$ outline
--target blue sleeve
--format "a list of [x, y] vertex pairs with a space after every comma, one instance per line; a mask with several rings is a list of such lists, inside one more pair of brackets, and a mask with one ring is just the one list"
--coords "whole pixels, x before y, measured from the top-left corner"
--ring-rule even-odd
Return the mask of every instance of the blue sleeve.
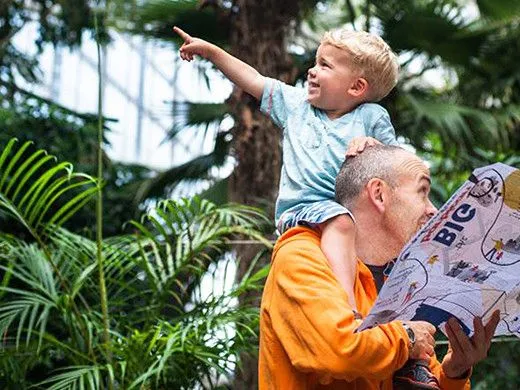
[[269, 116], [279, 128], [285, 129], [288, 121], [288, 117], [292, 111], [305, 101], [306, 97], [305, 91], [301, 88], [290, 86], [278, 80], [270, 78], [266, 78], [260, 106], [261, 111]]
[[395, 131], [390, 119], [390, 117], [386, 109], [381, 106], [374, 104], [367, 105], [371, 112], [370, 118], [372, 119], [369, 124], [369, 129], [367, 129], [367, 135], [372, 137], [378, 140], [383, 144], [399, 146], [400, 145], [396, 138]]

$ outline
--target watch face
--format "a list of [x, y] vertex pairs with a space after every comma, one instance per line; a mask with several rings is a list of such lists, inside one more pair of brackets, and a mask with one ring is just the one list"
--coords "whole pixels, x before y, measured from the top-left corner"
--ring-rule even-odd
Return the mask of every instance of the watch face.
[[413, 330], [407, 326], [406, 329], [407, 334], [409, 338], [411, 344], [413, 345], [415, 342], [415, 334]]

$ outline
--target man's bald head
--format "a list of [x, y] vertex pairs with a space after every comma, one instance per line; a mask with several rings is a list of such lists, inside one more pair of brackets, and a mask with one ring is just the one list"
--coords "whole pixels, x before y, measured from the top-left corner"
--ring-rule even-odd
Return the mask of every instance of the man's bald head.
[[395, 188], [398, 184], [399, 176], [407, 159], [418, 160], [416, 156], [400, 147], [387, 145], [377, 145], [365, 148], [363, 152], [356, 156], [347, 158], [341, 168], [336, 179], [335, 196], [337, 202], [350, 209], [353, 208], [358, 197], [362, 192], [366, 184], [373, 178], [378, 178], [386, 182], [391, 188]]
[[359, 257], [369, 264], [378, 265], [386, 264], [389, 259], [397, 256], [408, 241], [437, 211], [429, 199], [430, 185], [430, 175], [427, 167], [422, 160], [415, 155], [399, 147], [378, 145], [366, 148], [362, 153], [345, 161], [337, 177], [336, 184], [336, 201], [350, 210], [356, 219], [356, 250]]

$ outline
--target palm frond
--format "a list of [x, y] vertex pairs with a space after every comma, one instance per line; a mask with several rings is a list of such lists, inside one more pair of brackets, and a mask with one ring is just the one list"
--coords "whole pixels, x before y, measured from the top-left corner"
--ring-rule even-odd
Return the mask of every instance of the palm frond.
[[[256, 328], [258, 317], [258, 309], [252, 307], [236, 309], [237, 302], [230, 306], [224, 306], [226, 300], [207, 301], [199, 305], [187, 315], [174, 324], [161, 321], [147, 332], [137, 334], [129, 342], [133, 344], [131, 350], [139, 349], [145, 350], [138, 355], [148, 357], [145, 361], [138, 359], [142, 372], [128, 388], [133, 388], [153, 380], [156, 386], [167, 379], [172, 388], [192, 387], [197, 383], [202, 386], [205, 379], [220, 375], [229, 376], [236, 363], [235, 358], [238, 351], [253, 350], [255, 345], [251, 341], [257, 337]], [[178, 376], [172, 380], [171, 375], [174, 370]]]
[[160, 0], [145, 1], [141, 6], [136, 7], [131, 19], [126, 15], [121, 15], [119, 25], [121, 29], [134, 33], [173, 42], [180, 43], [180, 38], [175, 35], [172, 31], [172, 27], [177, 25], [194, 35], [212, 41], [221, 46], [227, 44], [226, 39], [228, 35], [229, 23], [226, 16], [228, 10], [224, 9], [216, 13], [211, 7], [200, 9], [198, 0], [182, 0], [178, 1]]
[[183, 285], [187, 282], [182, 280], [181, 275], [191, 274], [196, 279], [200, 278], [208, 263], [220, 256], [228, 246], [230, 238], [235, 235], [240, 234], [257, 239], [269, 246], [270, 244], [259, 232], [260, 223], [268, 219], [257, 209], [240, 205], [230, 205], [217, 207], [209, 201], [194, 198], [177, 201], [168, 200], [160, 203], [158, 207], [143, 217], [142, 222], [131, 222], [148, 241], [143, 241], [144, 258], [146, 262], [144, 266], [150, 278], [154, 280], [159, 291], [176, 283]]
[[[129, 321], [142, 316], [141, 308], [130, 307], [132, 302], [145, 302], [149, 294], [146, 284], [139, 279], [143, 272], [139, 265], [141, 247], [140, 242], [132, 235], [109, 237], [103, 241], [102, 250], [104, 261], [104, 270], [107, 283], [107, 293], [111, 298], [111, 309], [115, 318], [118, 320], [122, 310]], [[49, 233], [49, 240], [52, 246], [51, 248], [62, 273], [70, 282], [70, 295], [73, 299], [81, 294], [90, 299], [97, 297], [99, 293], [99, 286], [97, 282], [96, 245], [93, 241], [63, 229], [58, 228]], [[88, 306], [98, 307], [98, 303], [94, 301]], [[142, 310], [149, 310], [153, 304], [149, 304]]]
[[420, 144], [417, 140], [426, 134], [426, 132], [434, 130], [440, 134], [441, 138], [446, 145], [457, 145], [468, 150], [477, 140], [490, 145], [494, 145], [498, 140], [498, 131], [496, 118], [490, 113], [473, 108], [439, 100], [435, 101], [430, 99], [426, 99], [416, 96], [412, 93], [402, 95], [406, 102], [406, 106], [409, 111], [404, 114], [409, 116], [410, 123], [413, 133], [409, 134], [411, 139], [415, 138], [416, 142]]
[[105, 372], [104, 367], [96, 365], [90, 366], [73, 366], [60, 369], [58, 374], [54, 374], [49, 378], [35, 385], [38, 386], [45, 386], [46, 389], [51, 390], [96, 390], [102, 388], [102, 374]]
[[[259, 289], [266, 270], [247, 276], [241, 283], [234, 280], [234, 258], [225, 252], [230, 248], [230, 240], [238, 234], [263, 241], [259, 227], [268, 220], [257, 210], [246, 206], [232, 205], [218, 207], [210, 202], [198, 199], [185, 199], [180, 201], [165, 201], [131, 226], [140, 234], [105, 239], [102, 246], [111, 318], [114, 324], [112, 345], [114, 357], [118, 362], [115, 366], [101, 366], [95, 361], [104, 359], [97, 344], [102, 322], [97, 298], [99, 287], [96, 282], [96, 247], [94, 241], [47, 223], [42, 231], [47, 239], [43, 250], [38, 243], [28, 244], [11, 236], [0, 236], [0, 274], [5, 276], [0, 288], [3, 303], [0, 307], [0, 332], [4, 337], [4, 351], [17, 360], [28, 354], [27, 362], [37, 361], [38, 353], [57, 354], [60, 360], [56, 365], [65, 369], [47, 373], [44, 380], [34, 386], [56, 389], [90, 389], [103, 387], [110, 377], [126, 388], [152, 387], [181, 388], [204, 387], [223, 377], [230, 377], [240, 351], [250, 350], [256, 346], [258, 309], [250, 303], [243, 307], [238, 307], [238, 296], [246, 292]], [[205, 274], [211, 280], [221, 268], [209, 266], [223, 260], [227, 281], [207, 293], [200, 283]], [[12, 366], [4, 358], [0, 365], [12, 373], [20, 371], [18, 378], [24, 378], [30, 365]], [[84, 301], [81, 312], [71, 310], [73, 303], [79, 300]], [[58, 272], [66, 282], [66, 290], [58, 279]], [[55, 266], [51, 268], [49, 258]]]
[[207, 189], [198, 194], [199, 198], [205, 199], [217, 205], [223, 205], [229, 203], [228, 191], [229, 185], [229, 177], [225, 178], [217, 181]]
[[499, 19], [504, 20], [504, 19], [509, 21], [513, 18], [518, 18], [520, 15], [520, 3], [512, 1], [506, 0], [476, 0], [476, 3], [482, 16], [493, 19]]
[[427, 1], [419, 2], [412, 0], [378, 0], [373, 2], [376, 9], [375, 14], [381, 22], [384, 38], [396, 52], [406, 51], [419, 52], [432, 57], [440, 56], [444, 62], [453, 65], [466, 65], [478, 52], [483, 40], [482, 35], [461, 35], [460, 32], [466, 28], [467, 22], [456, 5], [449, 1]]
[[168, 197], [171, 190], [181, 183], [199, 180], [210, 177], [210, 173], [213, 168], [223, 166], [229, 153], [229, 149], [231, 144], [227, 138], [225, 133], [223, 132], [218, 134], [215, 143], [215, 148], [208, 154], [196, 157], [185, 163], [167, 170], [159, 173], [154, 177], [144, 182], [140, 187], [136, 195], [135, 203], [138, 204], [146, 199], [151, 198]]
[[[50, 317], [51, 311], [59, 306], [59, 299], [57, 283], [52, 270], [44, 254], [33, 245], [22, 244], [18, 246], [13, 246], [1, 259], [0, 270], [10, 274], [10, 283], [17, 287], [0, 286], [1, 293], [9, 296], [0, 307], [0, 334], [7, 335], [17, 335], [13, 338], [18, 349], [23, 338], [27, 346], [31, 341], [32, 337], [35, 333], [39, 333], [38, 350], [41, 345], [43, 335], [46, 331], [46, 327]], [[16, 324], [16, 329], [11, 329], [12, 323]]]
[[29, 149], [32, 143], [26, 142], [19, 148], [15, 148], [16, 139], [11, 139], [9, 143], [5, 146], [0, 157], [0, 209], [7, 213], [21, 223], [34, 235], [41, 233], [45, 223], [61, 225], [77, 211], [94, 197], [98, 190], [96, 179], [86, 175], [74, 172], [71, 163], [55, 163], [54, 157], [48, 155], [41, 149], [31, 153]]
[[202, 130], [204, 134], [204, 140], [208, 133], [210, 126], [217, 127], [224, 119], [229, 112], [228, 106], [223, 103], [205, 103], [184, 102], [180, 103], [175, 103], [174, 122], [172, 129], [167, 134], [166, 140], [170, 140], [174, 138], [182, 131], [189, 131], [192, 133]]

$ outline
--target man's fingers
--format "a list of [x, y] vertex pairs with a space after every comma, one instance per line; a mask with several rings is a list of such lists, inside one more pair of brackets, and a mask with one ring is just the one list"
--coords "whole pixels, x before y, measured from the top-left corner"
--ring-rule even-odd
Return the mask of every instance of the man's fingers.
[[[480, 317], [474, 317], [473, 321], [474, 329], [474, 334], [472, 338], [473, 344], [475, 346], [478, 348], [482, 348], [483, 347], [487, 346], [486, 339], [486, 332], [484, 328], [484, 326]], [[486, 347], [486, 351], [487, 351], [487, 347]]]
[[455, 320], [451, 319], [446, 322], [445, 328], [452, 350], [461, 353], [462, 351], [462, 347], [459, 342], [458, 338], [456, 335], [452, 325], [454, 321]]
[[[460, 352], [467, 356], [473, 353], [474, 348], [469, 339], [462, 329], [462, 328], [456, 319], [452, 317], [448, 321], [446, 326], [450, 328], [452, 335], [456, 341], [456, 344], [460, 347]], [[449, 338], [449, 341], [452, 342], [451, 338]]]
[[435, 340], [432, 334], [429, 334], [427, 338], [427, 340], [429, 344], [429, 345], [434, 346], [435, 344]]
[[174, 32], [178, 34], [184, 41], [189, 41], [191, 38], [191, 36], [178, 27], [176, 26], [173, 27]]
[[428, 333], [432, 336], [436, 333], [436, 329], [435, 326], [428, 322], [424, 321], [416, 321], [423, 326]]
[[486, 342], [489, 344], [491, 341], [492, 337], [493, 337], [499, 322], [500, 322], [500, 312], [499, 310], [495, 310], [492, 314], [490, 319], [486, 324], [484, 327]]
[[422, 350], [419, 356], [418, 355], [418, 359], [423, 360], [430, 361], [431, 357], [434, 356], [435, 353], [434, 346], [427, 344]]
[[428, 324], [428, 330], [429, 332], [432, 336], [435, 335], [436, 331], [436, 327], [429, 323]]
[[420, 354], [417, 359], [420, 360], [422, 360], [429, 361], [431, 357], [432, 356], [427, 353], [428, 352], [423, 352], [422, 354], [421, 352], [421, 356]]

